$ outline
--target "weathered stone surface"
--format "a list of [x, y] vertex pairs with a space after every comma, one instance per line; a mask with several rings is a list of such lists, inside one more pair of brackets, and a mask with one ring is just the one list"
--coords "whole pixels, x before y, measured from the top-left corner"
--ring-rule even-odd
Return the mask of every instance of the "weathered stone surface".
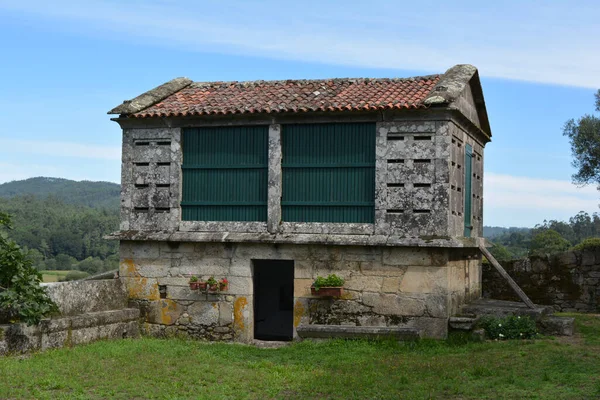
[[379, 292], [382, 288], [383, 278], [378, 276], [352, 275], [345, 283], [344, 287], [350, 290], [363, 291], [375, 292]]
[[303, 338], [333, 338], [356, 339], [374, 339], [393, 338], [399, 340], [416, 340], [420, 338], [419, 333], [416, 329], [393, 327], [374, 327], [343, 325], [302, 325], [297, 328], [298, 335]]
[[159, 300], [150, 302], [146, 316], [146, 320], [151, 323], [167, 325], [173, 325], [180, 317], [184, 310], [183, 306], [182, 306], [175, 301], [170, 299], [161, 299]]
[[547, 335], [568, 336], [572, 336], [574, 332], [574, 318], [570, 317], [548, 316], [540, 320], [538, 324], [540, 327], [541, 332]]
[[365, 305], [373, 307], [373, 312], [383, 315], [410, 316], [421, 316], [425, 315], [426, 306], [423, 300], [409, 297], [378, 293], [364, 292], [362, 298], [363, 302]]
[[[443, 293], [447, 290], [448, 284], [447, 274], [448, 272], [447, 268], [443, 267], [409, 267], [403, 277], [399, 288], [400, 292], [407, 293]], [[464, 289], [464, 278], [461, 282]]]
[[233, 323], [233, 305], [230, 303], [224, 302], [220, 302], [219, 305], [219, 324], [222, 325], [228, 325]]
[[17, 324], [0, 326], [3, 336], [0, 340], [0, 355], [12, 353], [21, 353], [36, 350], [42, 350], [87, 343], [101, 339], [113, 339], [139, 336], [139, 326], [137, 320], [140, 310], [134, 309], [117, 310], [102, 311], [54, 319], [46, 319], [36, 326], [28, 326], [24, 324]]
[[119, 279], [109, 279], [111, 280], [79, 281], [66, 282], [47, 284], [46, 291], [50, 298], [58, 305], [61, 315], [66, 316], [77, 315], [90, 312], [106, 311], [123, 308], [127, 307], [127, 293]]
[[[509, 274], [534, 303], [552, 305], [555, 310], [568, 312], [573, 311], [596, 312], [600, 307], [600, 298], [598, 288], [600, 280], [600, 260], [600, 248], [589, 248], [582, 251], [570, 251], [547, 257], [547, 256], [501, 263]], [[485, 297], [506, 300], [519, 300], [504, 279], [490, 265], [485, 264], [483, 268], [483, 293]]]
[[188, 307], [188, 312], [190, 316], [192, 323], [200, 325], [214, 325], [218, 324], [219, 320], [219, 306], [217, 303], [209, 302], [196, 302]]
[[294, 296], [295, 298], [302, 297], [306, 297], [311, 295], [310, 287], [314, 281], [313, 279], [294, 279]]

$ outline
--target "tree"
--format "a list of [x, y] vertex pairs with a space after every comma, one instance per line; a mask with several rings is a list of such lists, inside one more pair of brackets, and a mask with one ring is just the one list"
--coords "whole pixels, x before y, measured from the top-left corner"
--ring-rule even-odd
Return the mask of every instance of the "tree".
[[493, 247], [490, 249], [490, 253], [499, 261], [508, 261], [514, 258], [513, 254], [505, 247], [503, 245], [495, 243]]
[[568, 240], [564, 239], [559, 233], [551, 229], [546, 229], [532, 237], [529, 254], [535, 256], [558, 253], [565, 251], [570, 248], [570, 244]]
[[[23, 321], [30, 325], [39, 323], [42, 317], [58, 311], [56, 304], [49, 298], [40, 284], [42, 278], [39, 272], [33, 267], [33, 263], [14, 241], [10, 240], [0, 232], [0, 322], [6, 322]], [[10, 217], [6, 214], [0, 212], [0, 228], [10, 228]]]
[[[570, 141], [572, 154], [574, 159], [572, 163], [578, 172], [572, 176], [574, 183], [582, 185], [586, 184], [595, 183], [600, 191], [600, 118], [587, 114], [576, 121], [572, 119], [566, 122], [563, 129], [563, 135], [568, 137]], [[600, 89], [595, 95], [595, 110], [600, 112]]]

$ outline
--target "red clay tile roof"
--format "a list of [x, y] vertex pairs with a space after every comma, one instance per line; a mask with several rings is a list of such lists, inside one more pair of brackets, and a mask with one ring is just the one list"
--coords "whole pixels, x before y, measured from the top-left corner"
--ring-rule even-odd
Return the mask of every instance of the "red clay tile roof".
[[441, 75], [428, 76], [402, 79], [347, 79], [227, 82], [193, 83], [149, 107], [129, 115], [136, 118], [185, 116], [220, 114], [268, 113], [323, 111], [358, 111], [425, 108], [423, 101], [429, 94], [440, 79]]

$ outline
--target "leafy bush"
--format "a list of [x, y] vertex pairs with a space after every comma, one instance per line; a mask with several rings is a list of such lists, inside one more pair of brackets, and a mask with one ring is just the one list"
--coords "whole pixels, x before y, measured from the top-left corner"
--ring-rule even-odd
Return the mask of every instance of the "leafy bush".
[[[25, 322], [30, 325], [39, 323], [42, 317], [59, 310], [56, 305], [48, 296], [45, 291], [40, 285], [42, 279], [41, 275], [33, 266], [32, 262], [16, 243], [10, 240], [0, 232], [0, 322]], [[0, 227], [10, 228], [10, 217], [6, 214], [0, 212]]]
[[330, 274], [325, 278], [318, 276], [314, 282], [313, 287], [317, 290], [321, 287], [340, 287], [344, 285], [344, 279], [334, 274]]
[[515, 339], [529, 339], [536, 338], [538, 334], [535, 321], [526, 316], [508, 316], [504, 318], [485, 317], [480, 320], [479, 324], [485, 331], [488, 338], [500, 340]]
[[593, 238], [587, 238], [577, 245], [573, 247], [573, 250], [583, 250], [589, 248], [596, 248], [600, 247], [600, 238], [595, 237]]
[[90, 274], [86, 272], [82, 271], [69, 271], [61, 281], [70, 281], [79, 280], [87, 277], [91, 275]]

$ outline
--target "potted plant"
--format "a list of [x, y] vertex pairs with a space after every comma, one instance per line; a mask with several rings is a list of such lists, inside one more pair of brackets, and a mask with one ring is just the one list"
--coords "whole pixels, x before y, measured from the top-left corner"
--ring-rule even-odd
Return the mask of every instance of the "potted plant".
[[318, 276], [313, 283], [311, 287], [311, 294], [316, 296], [333, 297], [340, 297], [343, 293], [343, 289], [344, 279], [334, 274], [329, 274], [326, 278]]
[[219, 284], [217, 280], [212, 276], [206, 281], [206, 283], [210, 292], [215, 292], [219, 290]]
[[198, 290], [199, 286], [199, 280], [197, 276], [193, 275], [189, 277], [189, 285], [191, 290]]
[[219, 290], [222, 291], [226, 291], [228, 290], [228, 286], [229, 282], [228, 282], [227, 278], [223, 278], [219, 280]]
[[207, 282], [201, 279], [199, 279], [198, 284], [198, 289], [201, 291], [206, 291], [207, 287]]

